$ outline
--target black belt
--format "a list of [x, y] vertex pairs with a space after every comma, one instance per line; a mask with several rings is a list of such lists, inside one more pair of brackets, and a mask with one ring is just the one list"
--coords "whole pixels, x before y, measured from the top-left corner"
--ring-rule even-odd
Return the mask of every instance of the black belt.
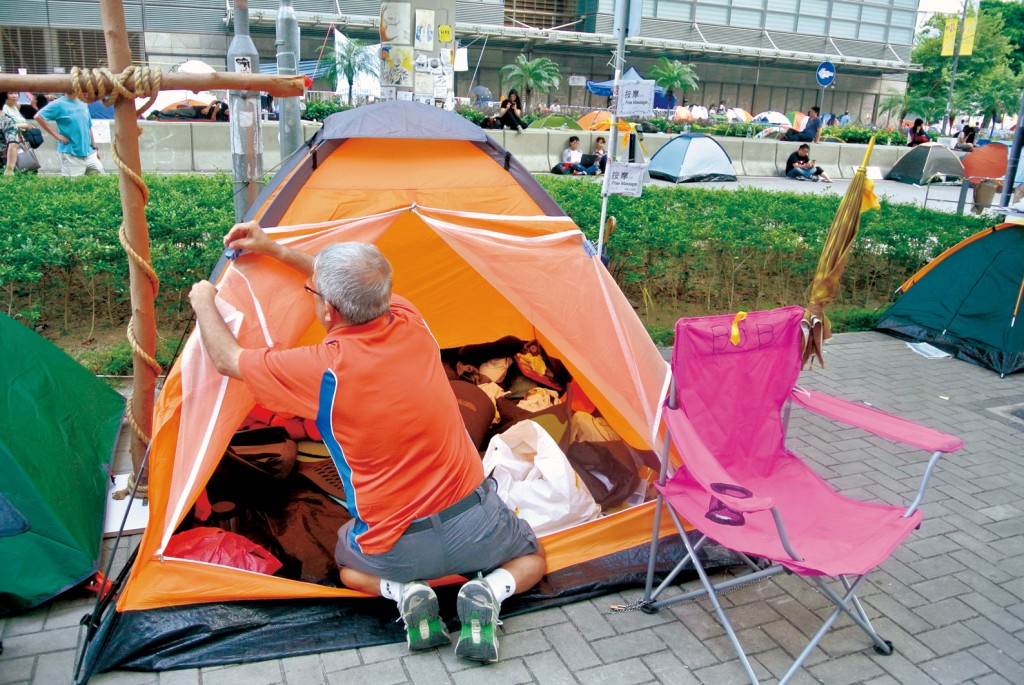
[[[435, 514], [442, 523], [468, 510], [483, 501], [488, 491], [488, 482], [486, 478], [483, 483], [463, 498]], [[433, 515], [415, 520], [406, 529], [405, 533], [412, 533], [427, 530], [433, 527]]]

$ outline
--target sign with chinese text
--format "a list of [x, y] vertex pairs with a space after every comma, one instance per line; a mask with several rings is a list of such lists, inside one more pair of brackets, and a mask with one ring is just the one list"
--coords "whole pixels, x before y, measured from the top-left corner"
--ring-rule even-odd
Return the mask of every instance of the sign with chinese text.
[[618, 93], [616, 113], [620, 117], [650, 115], [653, 111], [654, 92], [655, 84], [654, 80], [641, 80], [639, 81], [620, 81], [618, 85]]
[[636, 197], [642, 196], [642, 189], [647, 168], [647, 164], [635, 163], [624, 163], [611, 161], [607, 166], [607, 191], [609, 195], [615, 194]]

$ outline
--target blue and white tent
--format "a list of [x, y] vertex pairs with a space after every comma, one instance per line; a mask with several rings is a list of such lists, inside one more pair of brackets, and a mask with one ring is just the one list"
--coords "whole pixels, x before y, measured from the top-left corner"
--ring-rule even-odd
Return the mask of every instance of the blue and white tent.
[[[600, 82], [587, 81], [586, 86], [587, 90], [597, 95], [607, 97], [611, 97], [614, 89], [614, 79], [606, 81]], [[644, 79], [635, 69], [631, 67], [622, 75], [620, 81], [639, 81]], [[659, 86], [655, 86], [655, 95], [665, 95], [665, 89]]]
[[716, 140], [702, 133], [687, 133], [675, 137], [655, 153], [648, 166], [648, 171], [651, 177], [671, 181], [676, 183], [710, 181], [736, 181], [736, 173], [729, 155]]

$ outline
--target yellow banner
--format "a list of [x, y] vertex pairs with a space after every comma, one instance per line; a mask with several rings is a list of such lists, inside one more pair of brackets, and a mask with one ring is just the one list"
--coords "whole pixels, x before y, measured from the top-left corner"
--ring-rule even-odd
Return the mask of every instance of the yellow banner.
[[967, 56], [972, 54], [974, 45], [977, 26], [977, 17], [968, 17], [965, 21], [959, 54], [962, 56]]
[[951, 56], [954, 54], [957, 31], [958, 31], [958, 19], [947, 19], [943, 36], [941, 56]]

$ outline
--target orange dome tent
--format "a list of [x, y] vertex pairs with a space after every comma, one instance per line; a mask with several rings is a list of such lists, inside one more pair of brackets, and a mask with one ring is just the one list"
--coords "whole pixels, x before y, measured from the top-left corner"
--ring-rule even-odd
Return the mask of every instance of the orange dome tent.
[[986, 179], [1004, 179], [1007, 171], [1008, 161], [1008, 146], [998, 143], [989, 143], [975, 149], [961, 159], [966, 177], [973, 183]]

